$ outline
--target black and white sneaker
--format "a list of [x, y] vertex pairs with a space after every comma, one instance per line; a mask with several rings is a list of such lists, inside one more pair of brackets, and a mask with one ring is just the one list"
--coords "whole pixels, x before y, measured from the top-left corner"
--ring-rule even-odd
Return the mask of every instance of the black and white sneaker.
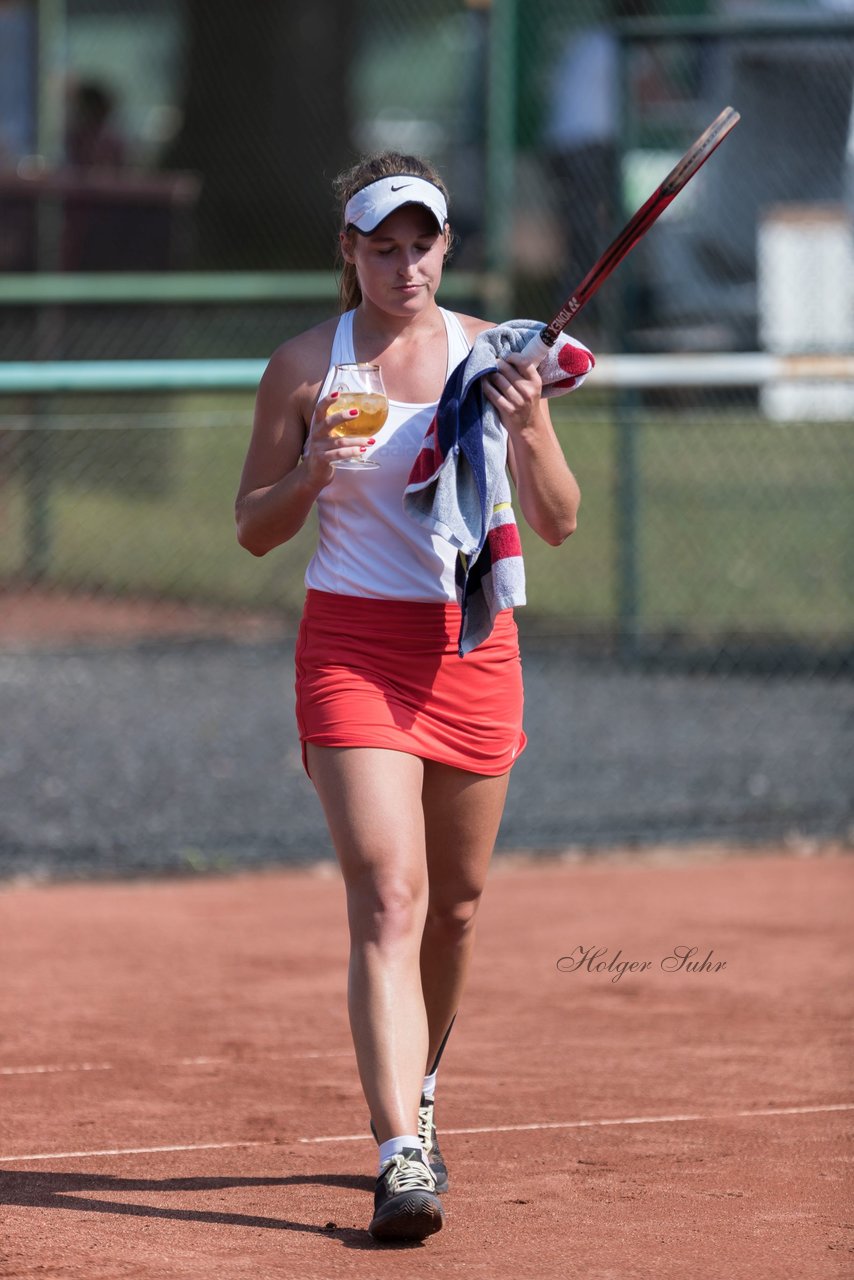
[[427, 1162], [436, 1181], [436, 1192], [441, 1195], [449, 1190], [448, 1171], [439, 1148], [434, 1120], [434, 1099], [422, 1095], [419, 1109], [418, 1124], [418, 1134]]
[[[449, 1180], [447, 1168], [439, 1148], [434, 1119], [434, 1100], [422, 1094], [419, 1108], [418, 1121], [418, 1135], [428, 1164], [435, 1178], [437, 1194], [445, 1194], [449, 1189]], [[375, 1140], [379, 1141], [373, 1119], [370, 1123], [371, 1132]]]
[[374, 1216], [369, 1227], [370, 1234], [378, 1241], [420, 1241], [441, 1229], [444, 1222], [444, 1213], [436, 1192], [436, 1181], [420, 1149], [406, 1148], [385, 1163], [376, 1182]]

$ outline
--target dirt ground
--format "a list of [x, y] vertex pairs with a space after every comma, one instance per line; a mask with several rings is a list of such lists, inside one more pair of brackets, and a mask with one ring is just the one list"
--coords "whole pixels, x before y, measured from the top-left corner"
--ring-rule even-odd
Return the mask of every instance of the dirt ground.
[[831, 847], [804, 858], [774, 849], [544, 861], [507, 858], [497, 863], [484, 901], [472, 981], [440, 1072], [436, 1116], [451, 1176], [446, 1228], [422, 1246], [377, 1248], [367, 1234], [375, 1158], [350, 1046], [345, 1006], [346, 932], [341, 883], [330, 867], [198, 879], [64, 885], [6, 884], [0, 893], [0, 1184], [3, 1201], [0, 1275], [25, 1280], [162, 1280], [166, 1277], [393, 1277], [513, 1277], [830, 1279], [854, 1274], [849, 1138], [854, 1101], [852, 1070], [851, 857]]
[[278, 615], [246, 611], [230, 611], [175, 601], [128, 598], [53, 590], [30, 589], [4, 589], [0, 594], [0, 648], [26, 647], [35, 649], [80, 644], [110, 645], [143, 641], [215, 637], [259, 641], [277, 638], [288, 631], [287, 625]]

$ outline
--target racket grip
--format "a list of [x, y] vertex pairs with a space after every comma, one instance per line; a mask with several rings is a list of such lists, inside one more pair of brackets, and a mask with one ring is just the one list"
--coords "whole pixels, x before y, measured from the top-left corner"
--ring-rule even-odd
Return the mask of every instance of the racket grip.
[[544, 343], [538, 332], [526, 345], [519, 354], [521, 360], [525, 362], [526, 367], [535, 366], [539, 366], [548, 355], [551, 348]]

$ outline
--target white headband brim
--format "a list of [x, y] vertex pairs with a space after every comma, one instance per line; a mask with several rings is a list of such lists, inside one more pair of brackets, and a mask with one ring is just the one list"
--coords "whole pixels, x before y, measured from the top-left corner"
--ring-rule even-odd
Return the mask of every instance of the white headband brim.
[[410, 175], [398, 175], [378, 180], [361, 189], [347, 202], [344, 215], [346, 227], [352, 226], [362, 234], [370, 234], [390, 214], [407, 205], [418, 204], [428, 209], [435, 217], [439, 231], [443, 231], [448, 217], [446, 201], [441, 191], [429, 181]]

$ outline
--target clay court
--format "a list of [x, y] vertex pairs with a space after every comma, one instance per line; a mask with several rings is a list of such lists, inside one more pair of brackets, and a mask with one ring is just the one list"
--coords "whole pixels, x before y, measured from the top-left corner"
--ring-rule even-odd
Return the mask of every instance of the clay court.
[[[854, 1235], [847, 1143], [854, 1101], [851, 1073], [851, 858], [827, 845], [808, 858], [778, 851], [712, 848], [556, 861], [498, 857], [484, 904], [472, 982], [440, 1074], [437, 1115], [452, 1181], [445, 1230], [422, 1246], [377, 1247], [367, 1234], [375, 1156], [349, 1041], [345, 1007], [346, 933], [342, 886], [331, 865], [227, 877], [78, 885], [7, 883], [0, 895], [3, 946], [0, 1175], [4, 1204], [0, 1275], [21, 1278], [301, 1277], [414, 1275], [484, 1277], [840, 1277], [854, 1274]], [[682, 947], [695, 947], [693, 972], [678, 962]]]

